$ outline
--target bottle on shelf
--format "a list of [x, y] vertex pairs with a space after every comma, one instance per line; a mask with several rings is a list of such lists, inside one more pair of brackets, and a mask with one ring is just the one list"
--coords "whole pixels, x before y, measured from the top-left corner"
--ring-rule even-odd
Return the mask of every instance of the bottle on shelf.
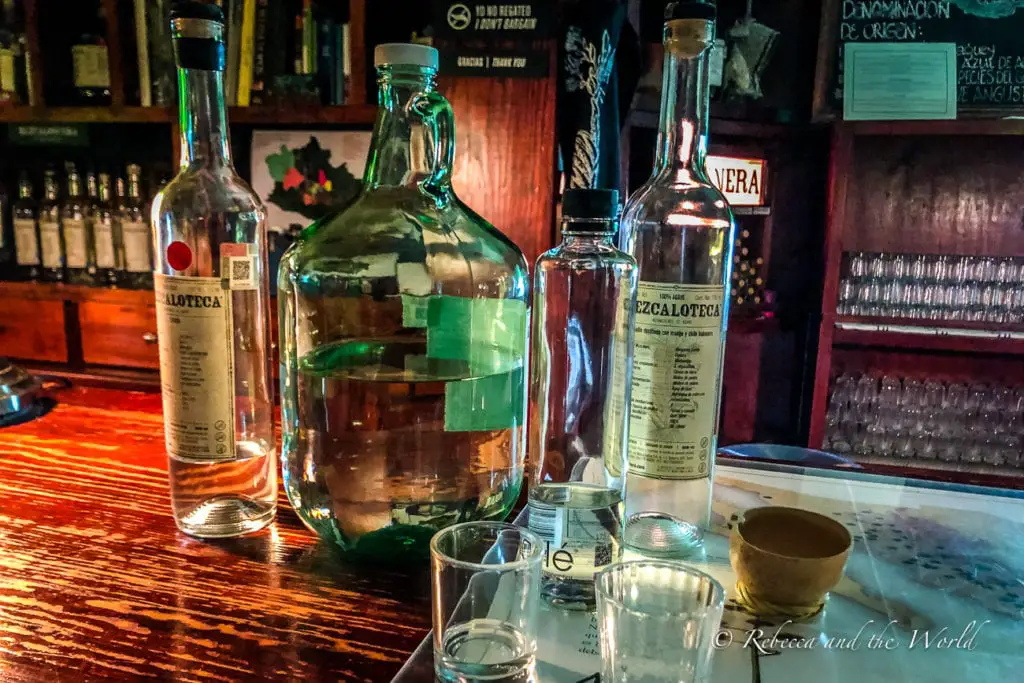
[[97, 284], [108, 286], [116, 285], [118, 273], [117, 244], [119, 240], [117, 215], [111, 195], [112, 191], [110, 174], [98, 173], [98, 197], [90, 205], [91, 216], [90, 223], [93, 243], [92, 245], [90, 266], [95, 269], [95, 280]]
[[562, 606], [594, 604], [594, 573], [620, 558], [631, 369], [632, 331], [636, 292], [636, 261], [612, 244], [617, 231], [618, 193], [614, 190], [568, 189], [562, 204], [562, 243], [539, 257], [535, 268], [534, 283], [530, 402], [531, 425], [527, 451], [532, 470], [529, 491], [529, 526], [545, 543], [541, 593], [547, 600]]
[[119, 251], [119, 281], [122, 286], [135, 289], [151, 289], [153, 285], [152, 239], [149, 222], [141, 192], [141, 166], [130, 163], [127, 167], [127, 184], [124, 179], [118, 178], [118, 195], [119, 199], [118, 218], [120, 230]]
[[13, 207], [13, 218], [16, 261], [15, 278], [22, 281], [36, 281], [40, 279], [42, 262], [40, 252], [39, 226], [36, 202], [33, 197], [33, 188], [28, 173], [22, 170], [19, 180], [18, 198]]
[[277, 286], [281, 326], [283, 465], [286, 493], [308, 527], [352, 556], [370, 558], [394, 565], [428, 558], [430, 537], [437, 529], [459, 521], [502, 518], [512, 509], [521, 489], [525, 456], [525, 385], [529, 282], [527, 265], [519, 248], [455, 197], [451, 185], [455, 135], [452, 107], [436, 90], [438, 51], [422, 45], [390, 44], [375, 47], [379, 109], [360, 196], [351, 206], [303, 231], [282, 258]]
[[643, 555], [669, 558], [686, 556], [701, 549], [704, 529], [709, 521], [713, 466], [716, 453], [718, 415], [735, 223], [726, 200], [709, 180], [705, 167], [708, 102], [708, 56], [714, 40], [715, 6], [700, 0], [685, 0], [669, 4], [666, 10], [662, 99], [655, 165], [651, 178], [632, 196], [623, 213], [623, 249], [637, 259], [639, 271], [629, 448], [625, 545]]
[[5, 187], [0, 183], [0, 279], [6, 280], [13, 279], [14, 275], [15, 259], [13, 233], [13, 225], [10, 219], [10, 199]]
[[96, 2], [96, 11], [87, 18], [83, 31], [71, 47], [73, 84], [77, 103], [91, 106], [111, 104], [109, 60], [108, 51], [105, 37], [106, 25], [102, 2]]
[[[90, 271], [90, 202], [83, 194], [81, 178], [75, 165], [69, 162], [65, 164], [67, 175], [67, 194], [60, 211], [60, 223], [65, 256], [64, 262], [66, 269], [67, 281], [72, 284], [91, 285], [95, 283], [94, 273]], [[91, 171], [88, 175], [89, 183], [94, 185], [95, 177]]]
[[40, 277], [44, 282], [63, 282], [65, 278], [65, 249], [61, 226], [61, 209], [56, 171], [48, 168], [44, 174], [44, 191], [39, 210], [39, 235], [42, 269]]
[[224, 101], [224, 18], [217, 5], [182, 1], [172, 9], [171, 20], [179, 75], [180, 123], [180, 163], [178, 175], [155, 197], [152, 216], [155, 245], [155, 293], [165, 433], [174, 518], [181, 531], [200, 537], [232, 537], [264, 528], [275, 516], [278, 487], [273, 428], [274, 397], [270, 364], [269, 291], [267, 267], [266, 212], [259, 199], [233, 169]]
[[14, 0], [3, 0], [0, 6], [0, 105], [16, 105], [25, 103], [21, 95], [18, 74], [21, 46], [18, 35], [18, 30]]

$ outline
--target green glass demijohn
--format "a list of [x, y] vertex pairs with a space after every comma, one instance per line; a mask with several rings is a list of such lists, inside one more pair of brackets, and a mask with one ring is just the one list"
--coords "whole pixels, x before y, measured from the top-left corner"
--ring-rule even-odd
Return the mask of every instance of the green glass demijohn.
[[282, 467], [288, 498], [304, 522], [321, 537], [336, 542], [349, 556], [396, 565], [428, 557], [428, 540], [437, 529], [463, 521], [505, 518], [518, 496], [523, 476], [525, 446], [525, 380], [529, 290], [527, 265], [518, 247], [459, 200], [450, 188], [455, 138], [452, 108], [435, 89], [438, 51], [421, 45], [390, 44], [376, 47], [379, 109], [360, 194], [350, 206], [309, 226], [282, 259], [279, 277], [283, 448]]

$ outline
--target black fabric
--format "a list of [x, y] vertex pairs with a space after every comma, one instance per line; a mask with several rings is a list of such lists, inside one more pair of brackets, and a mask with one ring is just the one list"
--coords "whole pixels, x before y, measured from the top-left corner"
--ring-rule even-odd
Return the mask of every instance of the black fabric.
[[[636, 59], [621, 60], [618, 52], [627, 10], [622, 0], [588, 0], [564, 6], [559, 28], [559, 54], [557, 118], [559, 149], [568, 187], [617, 188], [619, 183], [620, 96], [624, 96], [627, 103], [631, 98], [636, 77], [627, 78], [622, 84], [616, 71], [622, 64], [635, 65]], [[629, 92], [620, 92], [620, 85], [629, 84]], [[635, 48], [635, 41], [628, 47]]]

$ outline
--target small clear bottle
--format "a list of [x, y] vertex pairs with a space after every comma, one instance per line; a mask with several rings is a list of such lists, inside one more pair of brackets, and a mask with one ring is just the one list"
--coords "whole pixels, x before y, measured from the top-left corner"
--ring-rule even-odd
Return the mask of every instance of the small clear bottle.
[[[90, 202], [83, 196], [81, 178], [74, 164], [67, 162], [67, 195], [61, 210], [61, 229], [65, 252], [65, 262], [68, 282], [72, 284], [90, 285], [95, 283], [94, 275], [90, 270], [90, 240], [89, 236]], [[95, 177], [91, 172], [88, 177], [91, 183], [95, 184]]]
[[100, 173], [98, 177], [98, 195], [90, 206], [90, 222], [92, 237], [92, 243], [90, 251], [90, 269], [94, 272], [95, 284], [110, 286], [117, 284], [118, 261], [116, 244], [117, 238], [117, 215], [114, 208], [110, 174]]
[[55, 170], [47, 169], [44, 174], [44, 192], [38, 215], [40, 250], [42, 265], [41, 280], [48, 282], [63, 282], [65, 278], [65, 251], [61, 226], [61, 212], [58, 184]]
[[151, 289], [153, 285], [151, 241], [149, 222], [141, 192], [141, 166], [130, 163], [127, 167], [127, 186], [122, 178], [117, 179], [119, 204], [118, 215], [120, 239], [118, 240], [119, 258], [119, 283], [123, 286], [135, 289]]
[[25, 281], [35, 281], [40, 279], [41, 267], [39, 229], [37, 207], [33, 197], [33, 187], [27, 172], [23, 170], [20, 175], [18, 198], [13, 206], [14, 239], [15, 243], [17, 279]]
[[632, 332], [637, 282], [636, 260], [614, 247], [619, 194], [613, 190], [569, 189], [563, 200], [562, 244], [540, 256], [535, 267], [530, 401], [531, 415], [528, 455], [530, 467], [529, 528], [545, 540], [542, 593], [551, 603], [566, 607], [588, 608], [594, 602], [594, 573], [620, 557], [631, 373]]

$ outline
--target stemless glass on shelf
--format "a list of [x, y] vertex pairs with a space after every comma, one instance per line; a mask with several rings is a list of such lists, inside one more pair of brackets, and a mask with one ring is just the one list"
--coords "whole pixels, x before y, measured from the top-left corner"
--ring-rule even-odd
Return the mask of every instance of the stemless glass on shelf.
[[938, 461], [944, 463], [983, 464], [1003, 469], [1024, 468], [1021, 427], [1024, 422], [1024, 387], [1012, 387], [980, 383], [943, 382], [936, 378], [903, 378], [893, 375], [866, 374], [859, 376], [844, 373], [835, 378], [828, 404], [824, 447], [839, 454], [878, 457], [888, 460]]
[[837, 309], [840, 314], [917, 320], [958, 321], [990, 323], [1021, 323], [1024, 319], [1024, 259], [1011, 257], [906, 254], [872, 252], [848, 252], [845, 257], [843, 273], [839, 286]]

